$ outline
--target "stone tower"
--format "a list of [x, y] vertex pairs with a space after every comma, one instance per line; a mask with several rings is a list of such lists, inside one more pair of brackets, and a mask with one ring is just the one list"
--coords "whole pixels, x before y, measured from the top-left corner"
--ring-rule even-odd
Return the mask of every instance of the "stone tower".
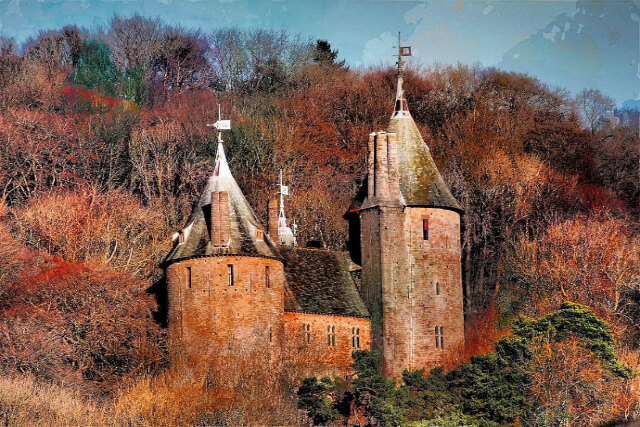
[[462, 208], [452, 195], [436, 167], [430, 153], [409, 111], [403, 90], [402, 63], [400, 56], [398, 66], [397, 92], [395, 106], [387, 131], [372, 133], [369, 137], [368, 168], [367, 176], [345, 217], [349, 222], [350, 233], [349, 249], [354, 260], [362, 265], [361, 294], [371, 315], [372, 347], [382, 353], [385, 375], [400, 378], [404, 369], [430, 369], [464, 345], [463, 295], [461, 268], [460, 220]]
[[243, 356], [267, 358], [272, 361], [278, 360], [282, 346], [284, 333], [284, 292], [285, 278], [280, 254], [260, 224], [232, 175], [226, 160], [223, 145], [219, 142], [214, 172], [210, 177], [185, 227], [174, 235], [174, 246], [164, 262], [168, 289], [168, 333], [172, 359], [184, 359], [189, 367], [204, 368], [218, 358]]

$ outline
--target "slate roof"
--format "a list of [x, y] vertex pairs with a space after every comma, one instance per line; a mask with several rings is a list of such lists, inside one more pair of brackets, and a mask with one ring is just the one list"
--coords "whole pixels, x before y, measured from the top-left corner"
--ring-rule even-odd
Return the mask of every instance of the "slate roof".
[[[406, 206], [415, 206], [434, 207], [453, 210], [461, 213], [463, 209], [448, 188], [434, 162], [429, 149], [422, 137], [412, 117], [391, 118], [387, 131], [396, 133], [398, 142], [398, 160], [400, 179], [400, 189]], [[352, 211], [360, 209], [366, 197], [368, 177], [365, 179], [353, 200], [347, 214]]]
[[298, 249], [281, 247], [280, 251], [285, 263], [286, 286], [285, 291], [285, 311], [344, 316], [369, 317], [369, 314], [361, 298], [352, 275], [354, 269], [358, 268], [350, 259], [348, 253], [343, 252], [313, 249]]
[[[214, 171], [209, 178], [197, 204], [194, 208], [185, 226], [182, 230], [185, 236], [184, 243], [178, 244], [178, 232], [174, 236], [174, 247], [164, 260], [164, 264], [171, 263], [182, 259], [220, 254], [235, 254], [274, 257], [281, 257], [266, 233], [263, 240], [256, 240], [256, 228], [264, 230], [232, 175], [228, 165], [222, 144], [219, 143]], [[210, 241], [210, 224], [211, 194], [215, 191], [227, 191], [229, 195], [229, 209], [231, 236], [231, 241], [229, 246], [223, 249], [213, 248]]]

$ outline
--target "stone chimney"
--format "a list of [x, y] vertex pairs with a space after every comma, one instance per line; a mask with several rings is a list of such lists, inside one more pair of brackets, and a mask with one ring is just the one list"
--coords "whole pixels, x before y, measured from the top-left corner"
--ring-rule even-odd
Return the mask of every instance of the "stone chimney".
[[277, 198], [273, 198], [269, 200], [268, 199], [267, 210], [268, 217], [267, 222], [267, 231], [271, 240], [278, 249], [280, 245], [279, 235], [278, 214], [279, 213], [278, 200]]
[[220, 192], [212, 192], [211, 197], [211, 244], [215, 247], [221, 247], [226, 246], [229, 244], [231, 236], [230, 230], [229, 197], [228, 192], [224, 191]]
[[390, 199], [394, 201], [400, 202], [399, 164], [398, 157], [398, 150], [397, 133], [388, 133], [387, 136], [388, 172], [388, 187]]
[[374, 132], [369, 134], [367, 164], [368, 162], [368, 189], [367, 196], [370, 202], [375, 194], [375, 139], [376, 133]]
[[397, 204], [401, 202], [399, 176], [398, 143], [396, 134], [381, 131], [369, 134], [368, 171], [368, 190], [366, 206]]

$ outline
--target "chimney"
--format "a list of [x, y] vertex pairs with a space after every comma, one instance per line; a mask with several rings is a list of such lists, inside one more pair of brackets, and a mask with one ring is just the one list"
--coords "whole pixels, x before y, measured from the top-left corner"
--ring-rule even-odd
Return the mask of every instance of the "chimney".
[[368, 189], [367, 196], [370, 201], [375, 195], [375, 167], [374, 169], [375, 161], [375, 133], [369, 133], [368, 150], [368, 179]]
[[228, 246], [230, 239], [230, 228], [229, 205], [229, 201], [228, 192], [223, 191], [221, 192], [212, 192], [211, 197], [211, 244], [215, 247]]
[[279, 248], [280, 244], [278, 232], [278, 217], [279, 213], [278, 200], [277, 198], [273, 198], [268, 200], [267, 207], [268, 220], [267, 221], [267, 231], [271, 240], [276, 247]]
[[400, 202], [399, 168], [398, 161], [398, 152], [397, 133], [389, 133], [387, 142], [388, 164], [388, 183], [389, 195], [391, 200]]
[[388, 164], [387, 141], [387, 133], [382, 131], [376, 133], [375, 140], [375, 162], [374, 166], [375, 170], [375, 195], [378, 202], [386, 201], [389, 199], [388, 176]]

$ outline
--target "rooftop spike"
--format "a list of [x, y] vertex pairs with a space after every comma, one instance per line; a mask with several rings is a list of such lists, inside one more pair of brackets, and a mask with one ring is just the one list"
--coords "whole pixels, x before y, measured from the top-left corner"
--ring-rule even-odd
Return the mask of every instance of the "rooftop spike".
[[404, 56], [411, 56], [411, 46], [401, 46], [401, 35], [399, 31], [398, 36], [398, 50], [397, 73], [397, 90], [394, 111], [391, 117], [392, 119], [397, 118], [411, 118], [403, 88], [403, 68], [404, 62], [402, 58]]
[[[284, 207], [284, 195], [289, 196], [289, 187], [284, 185], [283, 184], [283, 173], [281, 168], [280, 170], [280, 185], [279, 183], [280, 191], [279, 190], [280, 198], [280, 203], [278, 219], [278, 237], [281, 245], [286, 246], [297, 246], [295, 235], [296, 234], [287, 224], [287, 222]], [[294, 229], [296, 228], [294, 225]]]

